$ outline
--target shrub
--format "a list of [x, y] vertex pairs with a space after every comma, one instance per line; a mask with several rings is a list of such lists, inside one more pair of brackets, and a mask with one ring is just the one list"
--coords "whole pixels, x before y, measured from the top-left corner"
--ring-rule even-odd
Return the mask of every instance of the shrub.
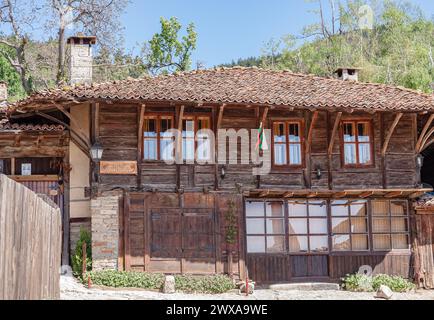
[[82, 266], [83, 258], [82, 260], [83, 255], [82, 248], [83, 243], [86, 243], [86, 257], [87, 255], [86, 263], [86, 267], [87, 271], [92, 270], [92, 257], [91, 236], [90, 232], [82, 228], [80, 230], [80, 237], [76, 245], [74, 253], [71, 258], [73, 272], [75, 276], [80, 277], [82, 276]]
[[[87, 273], [87, 276], [91, 276], [90, 277], [92, 284], [104, 286], [117, 288], [121, 287], [128, 288], [157, 289], [161, 289], [163, 285], [164, 281], [164, 276], [161, 274], [156, 274], [136, 272], [130, 272], [111, 270], [106, 270], [104, 271], [95, 271]], [[83, 282], [85, 285], [87, 282], [87, 277], [84, 277]]]
[[343, 284], [343, 288], [348, 291], [354, 291], [358, 292], [367, 291], [377, 291], [381, 285], [385, 285], [389, 287], [392, 291], [397, 292], [406, 292], [415, 289], [415, 285], [410, 281], [399, 276], [391, 276], [383, 274], [372, 276], [374, 277], [358, 274], [351, 274], [342, 279]]
[[[163, 287], [165, 278], [163, 274], [158, 274], [138, 272], [130, 272], [111, 270], [107, 270], [103, 271], [95, 271], [89, 272], [80, 280], [87, 285], [88, 277], [89, 276], [93, 284], [109, 287], [120, 288], [137, 288], [155, 290], [159, 290]], [[223, 293], [235, 288], [235, 286], [231, 278], [222, 275], [208, 276], [175, 275], [175, 280], [176, 290], [191, 293]]]
[[204, 276], [177, 275], [175, 278], [175, 284], [177, 290], [189, 293], [222, 293], [226, 292], [235, 288], [235, 286], [232, 279], [224, 275]]

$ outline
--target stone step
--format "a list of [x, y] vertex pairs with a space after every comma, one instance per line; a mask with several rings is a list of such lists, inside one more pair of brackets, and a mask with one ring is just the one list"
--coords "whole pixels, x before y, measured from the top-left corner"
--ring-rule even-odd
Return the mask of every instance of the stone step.
[[315, 291], [340, 290], [340, 288], [339, 284], [335, 283], [316, 282], [314, 283], [293, 283], [275, 284], [267, 286], [267, 288], [272, 290], [289, 291]]

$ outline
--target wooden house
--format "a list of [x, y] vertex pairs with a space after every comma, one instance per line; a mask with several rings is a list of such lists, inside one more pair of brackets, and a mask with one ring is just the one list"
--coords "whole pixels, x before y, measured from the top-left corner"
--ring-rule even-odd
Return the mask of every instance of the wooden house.
[[[421, 170], [434, 158], [421, 156], [433, 145], [434, 96], [398, 87], [356, 81], [357, 70], [345, 69], [339, 75], [351, 74], [353, 79], [325, 78], [288, 72], [236, 67], [198, 71], [98, 84], [84, 84], [39, 92], [7, 109], [8, 122], [0, 128], [0, 171], [54, 196], [64, 211], [64, 247], [66, 253], [69, 241], [76, 239], [80, 227], [91, 228], [93, 263], [95, 269], [109, 268], [150, 272], [204, 274], [227, 274], [264, 283], [310, 280], [335, 280], [368, 264], [377, 273], [397, 274], [411, 278], [415, 277], [414, 243], [417, 232], [414, 205], [416, 199], [432, 189], [422, 183], [431, 179], [432, 170]], [[225, 162], [220, 160], [201, 164], [187, 160], [200, 147], [194, 137], [198, 130], [245, 129], [252, 135], [258, 128], [269, 129], [271, 134], [264, 139], [253, 137], [268, 145], [270, 171], [265, 174], [254, 174], [255, 163]], [[166, 133], [170, 128], [182, 131], [182, 163], [167, 164]], [[102, 161], [92, 161], [91, 146], [102, 149]], [[93, 39], [75, 38], [70, 43], [90, 47]], [[214, 149], [228, 144], [216, 135], [218, 140]], [[238, 139], [235, 150], [242, 149], [242, 139]]]

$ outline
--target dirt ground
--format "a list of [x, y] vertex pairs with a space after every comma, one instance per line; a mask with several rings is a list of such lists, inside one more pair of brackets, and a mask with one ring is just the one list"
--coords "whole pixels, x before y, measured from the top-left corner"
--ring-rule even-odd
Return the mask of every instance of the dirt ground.
[[[236, 291], [215, 295], [174, 293], [176, 294], [165, 294], [158, 292], [139, 290], [110, 290], [93, 288], [88, 290], [74, 278], [70, 276], [61, 276], [61, 299], [64, 300], [377, 300], [374, 293], [356, 293], [336, 290], [318, 291], [290, 291], [265, 289], [257, 290], [251, 296], [239, 295]], [[395, 293], [392, 300], [434, 300], [434, 291], [418, 290], [417, 292], [411, 293]]]

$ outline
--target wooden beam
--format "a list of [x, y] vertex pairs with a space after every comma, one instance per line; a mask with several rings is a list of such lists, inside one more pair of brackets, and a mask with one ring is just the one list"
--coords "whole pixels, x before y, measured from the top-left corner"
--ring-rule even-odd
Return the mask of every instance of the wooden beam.
[[178, 125], [177, 127], [179, 131], [182, 131], [182, 123], [184, 112], [185, 106], [183, 105], [181, 105], [178, 111]]
[[348, 194], [348, 192], [344, 191], [342, 192], [335, 193], [335, 198], [343, 198], [347, 196]]
[[403, 195], [403, 191], [393, 191], [395, 192], [390, 192], [385, 195], [384, 197], [387, 198], [393, 198], [398, 197]]
[[314, 198], [318, 196], [318, 192], [311, 192], [313, 193], [309, 193], [307, 196], [307, 198]]
[[403, 113], [398, 113], [395, 117], [395, 118], [390, 128], [389, 129], [384, 142], [383, 145], [381, 155], [384, 156], [386, 155], [387, 149], [390, 142], [390, 140], [393, 134], [395, 129], [403, 115]]
[[217, 123], [217, 127], [216, 128], [217, 130], [221, 128], [222, 119], [223, 119], [224, 110], [226, 105], [224, 103], [221, 107], [220, 105], [219, 111]]
[[342, 116], [342, 112], [338, 112], [336, 117], [334, 125], [328, 148], [328, 154], [330, 157], [333, 151], [334, 143], [337, 132], [339, 128], [340, 122]]
[[43, 137], [45, 136], [42, 135], [38, 136], [36, 142], [36, 146], [39, 148], [40, 145], [42, 140], [45, 138]]
[[270, 194], [270, 190], [266, 190], [261, 192], [260, 191], [259, 197], [263, 198], [268, 196]]
[[417, 153], [419, 153], [423, 150], [421, 150], [423, 139], [424, 139], [427, 132], [428, 132], [429, 128], [434, 120], [434, 114], [431, 114], [422, 131], [418, 139], [415, 149]]
[[[183, 105], [182, 105], [178, 108], [177, 113], [177, 118], [178, 122], [177, 126], [178, 132], [177, 143], [175, 153], [176, 151], [176, 162], [179, 163], [182, 161], [182, 133], [181, 135], [182, 129], [183, 119], [185, 106]], [[178, 165], [177, 167], [177, 184], [179, 188], [180, 186], [180, 169]]]
[[428, 141], [428, 140], [432, 135], [434, 132], [434, 128], [431, 128], [428, 132], [423, 139], [420, 147], [418, 151], [417, 149], [418, 153], [419, 153], [426, 149], [426, 145]]
[[86, 141], [89, 146], [90, 146], [90, 143], [87, 141], [89, 140], [85, 132], [78, 121], [73, 117], [71, 113], [65, 110], [63, 106], [57, 105], [56, 104], [56, 108], [60, 111], [67, 117], [70, 119], [71, 124], [75, 126], [77, 128], [78, 132], [83, 140]]
[[14, 139], [14, 143], [13, 146], [15, 147], [19, 147], [20, 145], [21, 139], [21, 135], [19, 134], [17, 134]]
[[373, 193], [375, 192], [369, 191], [365, 192], [360, 194], [360, 198], [364, 199], [369, 197], [375, 194]]
[[146, 107], [143, 103], [143, 105], [139, 106], [139, 111], [138, 126], [137, 139], [138, 137], [137, 160], [138, 162], [141, 161], [142, 157], [143, 134], [144, 116]]
[[14, 157], [12, 158], [11, 159], [11, 174], [14, 175], [16, 174], [16, 158]]
[[265, 124], [266, 119], [268, 115], [269, 109], [269, 107], [265, 107], [262, 117], [261, 122], [263, 126], [263, 130], [266, 127]]
[[284, 198], [292, 198], [294, 196], [294, 192], [285, 192], [283, 195]]
[[424, 151], [430, 146], [433, 144], [434, 144], [434, 138], [431, 139], [425, 143], [419, 153], [423, 152]]
[[317, 121], [319, 115], [319, 111], [314, 111], [313, 114], [309, 129], [308, 134], [306, 145], [306, 153], [310, 152], [312, 142], [313, 134], [313, 130]]

